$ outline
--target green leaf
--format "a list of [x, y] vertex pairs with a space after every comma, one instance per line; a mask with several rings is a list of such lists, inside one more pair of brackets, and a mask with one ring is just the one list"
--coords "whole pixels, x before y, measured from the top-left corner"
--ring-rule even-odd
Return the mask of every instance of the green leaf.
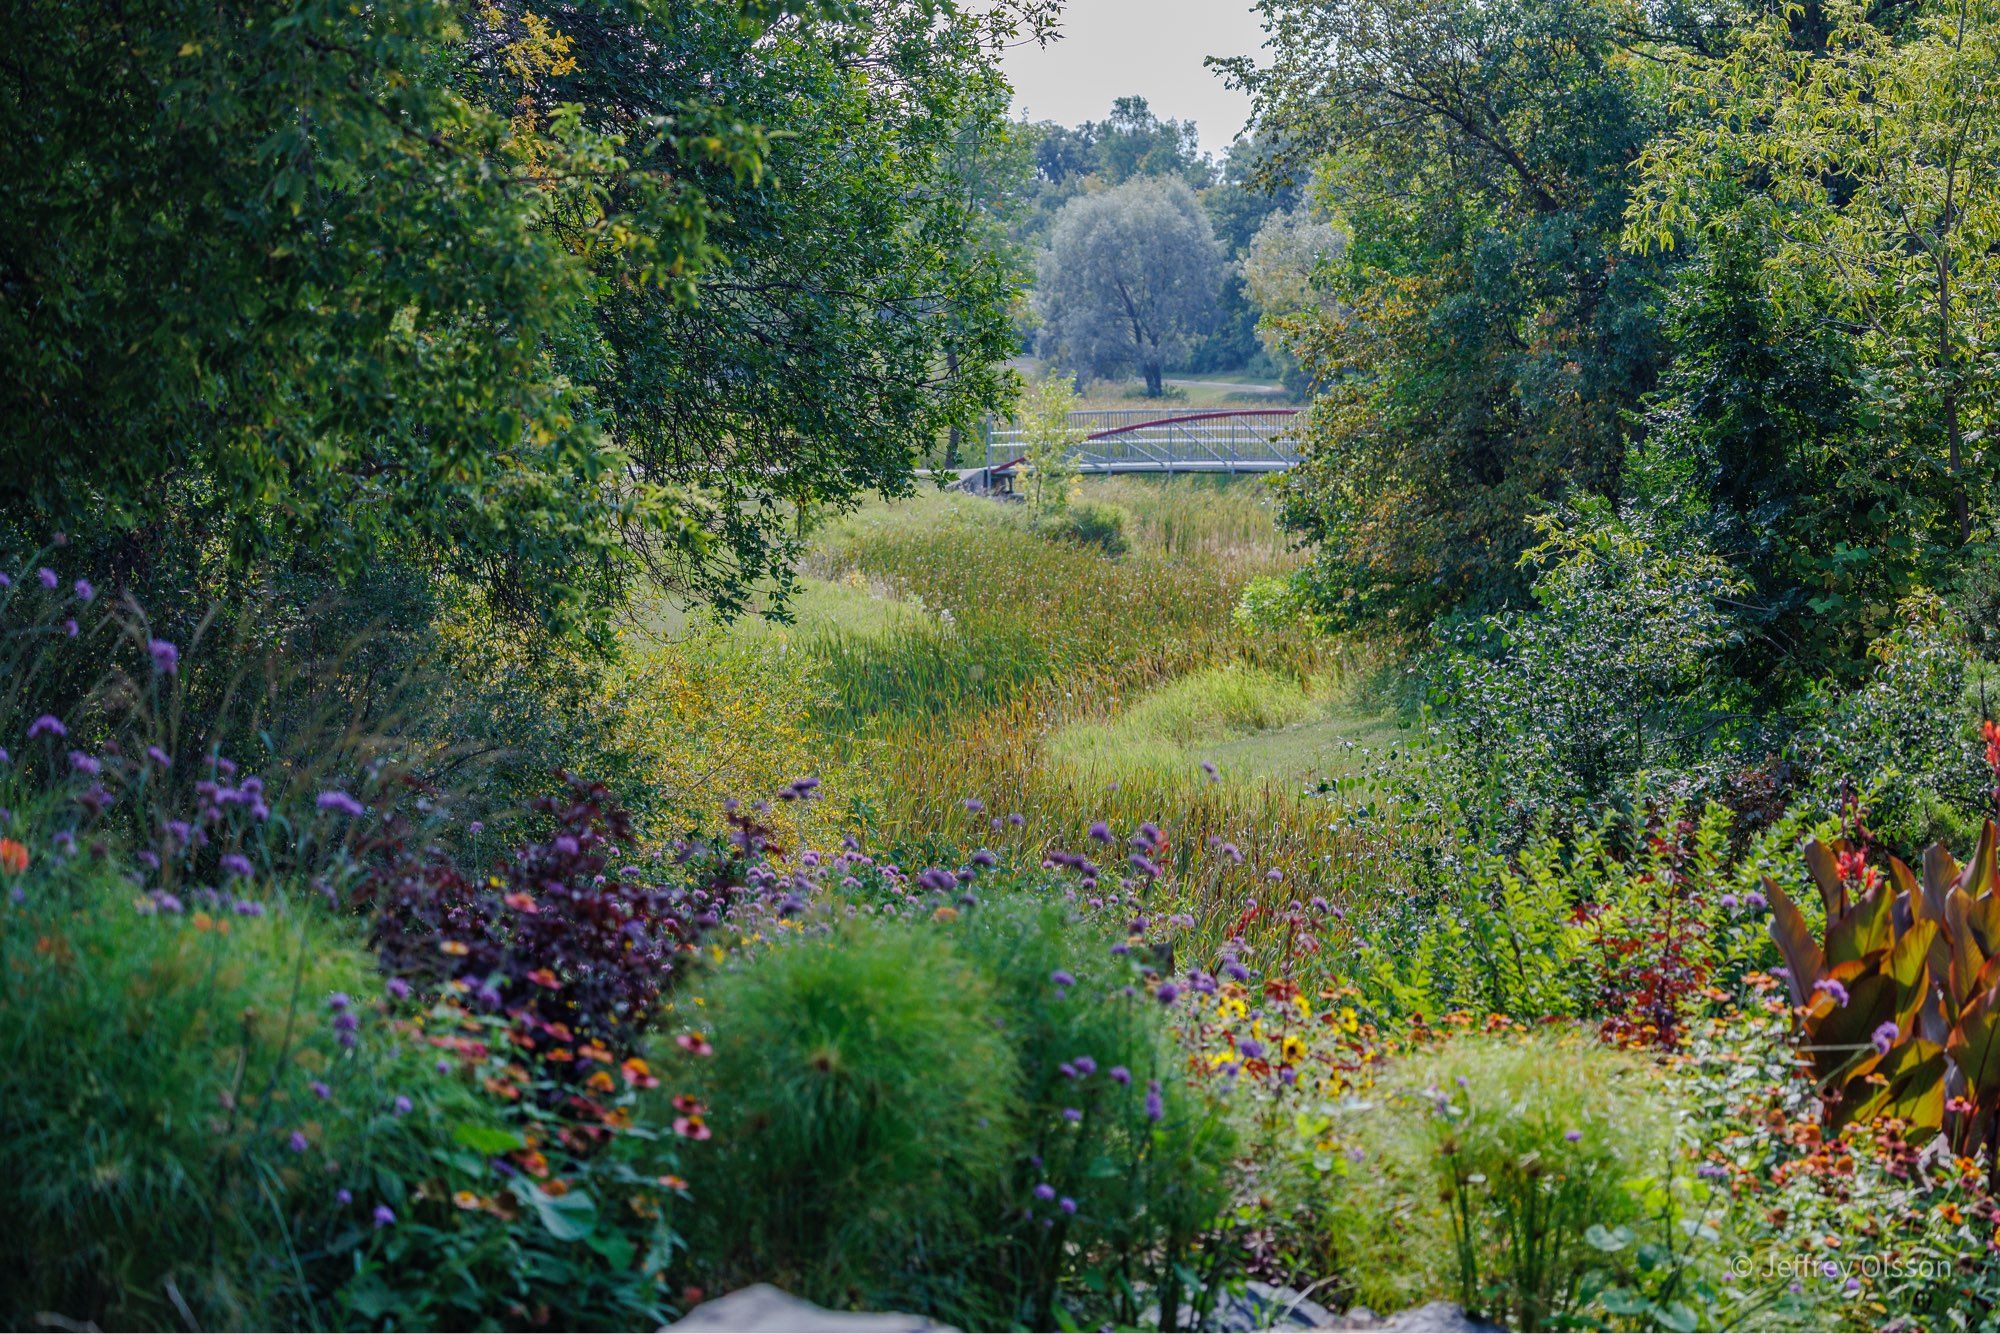
[[457, 1144], [487, 1157], [493, 1157], [525, 1148], [525, 1140], [517, 1133], [501, 1127], [475, 1122], [459, 1122], [453, 1126], [452, 1135]]
[[587, 1193], [575, 1190], [560, 1196], [550, 1196], [537, 1189], [530, 1198], [537, 1214], [547, 1231], [559, 1241], [581, 1241], [594, 1231], [597, 1220], [597, 1205]]

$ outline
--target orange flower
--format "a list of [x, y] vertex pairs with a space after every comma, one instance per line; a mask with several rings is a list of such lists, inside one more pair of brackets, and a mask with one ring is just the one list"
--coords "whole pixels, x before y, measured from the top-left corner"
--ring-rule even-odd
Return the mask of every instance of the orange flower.
[[0, 870], [10, 874], [21, 874], [28, 868], [29, 856], [26, 846], [20, 842], [9, 838], [0, 838]]
[[469, 952], [468, 946], [461, 942], [453, 940], [440, 941], [439, 949], [443, 953], [453, 956], [464, 956]]
[[563, 985], [551, 969], [544, 967], [532, 971], [527, 974], [527, 979], [538, 985], [551, 990], [558, 989]]
[[566, 1195], [570, 1188], [568, 1183], [562, 1179], [551, 1179], [542, 1186], [543, 1193], [550, 1198], [559, 1198]]
[[600, 1069], [592, 1074], [586, 1081], [586, 1085], [593, 1090], [602, 1093], [609, 1093], [615, 1088], [615, 1081], [608, 1071]]

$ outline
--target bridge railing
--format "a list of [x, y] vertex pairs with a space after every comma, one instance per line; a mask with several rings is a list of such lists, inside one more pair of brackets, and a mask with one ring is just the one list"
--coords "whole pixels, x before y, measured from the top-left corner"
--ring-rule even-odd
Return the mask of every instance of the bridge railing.
[[[1163, 415], [1154, 409], [1086, 411], [1070, 414], [1070, 426], [1082, 437], [1070, 456], [1075, 467], [1084, 472], [1253, 472], [1282, 470], [1297, 463], [1297, 451], [1288, 431], [1297, 409], [1218, 410]], [[996, 424], [987, 434], [987, 464], [990, 469], [1012, 462], [1026, 452], [1025, 433], [1012, 423]]]

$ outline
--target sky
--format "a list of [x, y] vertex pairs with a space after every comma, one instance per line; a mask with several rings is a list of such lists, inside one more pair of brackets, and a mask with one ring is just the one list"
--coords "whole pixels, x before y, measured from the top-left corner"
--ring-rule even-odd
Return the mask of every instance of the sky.
[[1062, 38], [1043, 49], [1030, 44], [1006, 51], [1002, 64], [1015, 89], [1015, 115], [1070, 124], [1104, 118], [1116, 96], [1143, 95], [1160, 118], [1196, 121], [1204, 151], [1219, 154], [1241, 129], [1251, 110], [1247, 96], [1230, 90], [1203, 64], [1205, 56], [1254, 54], [1262, 47], [1262, 29], [1249, 0], [1067, 0], [1061, 19]]

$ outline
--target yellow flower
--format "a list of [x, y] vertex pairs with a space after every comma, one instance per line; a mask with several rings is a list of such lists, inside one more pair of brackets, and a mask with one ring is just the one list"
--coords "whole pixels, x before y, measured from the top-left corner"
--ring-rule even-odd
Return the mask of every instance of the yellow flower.
[[470, 1190], [459, 1190], [454, 1194], [453, 1199], [456, 1206], [462, 1210], [475, 1210], [479, 1208], [481, 1202], [479, 1196]]

